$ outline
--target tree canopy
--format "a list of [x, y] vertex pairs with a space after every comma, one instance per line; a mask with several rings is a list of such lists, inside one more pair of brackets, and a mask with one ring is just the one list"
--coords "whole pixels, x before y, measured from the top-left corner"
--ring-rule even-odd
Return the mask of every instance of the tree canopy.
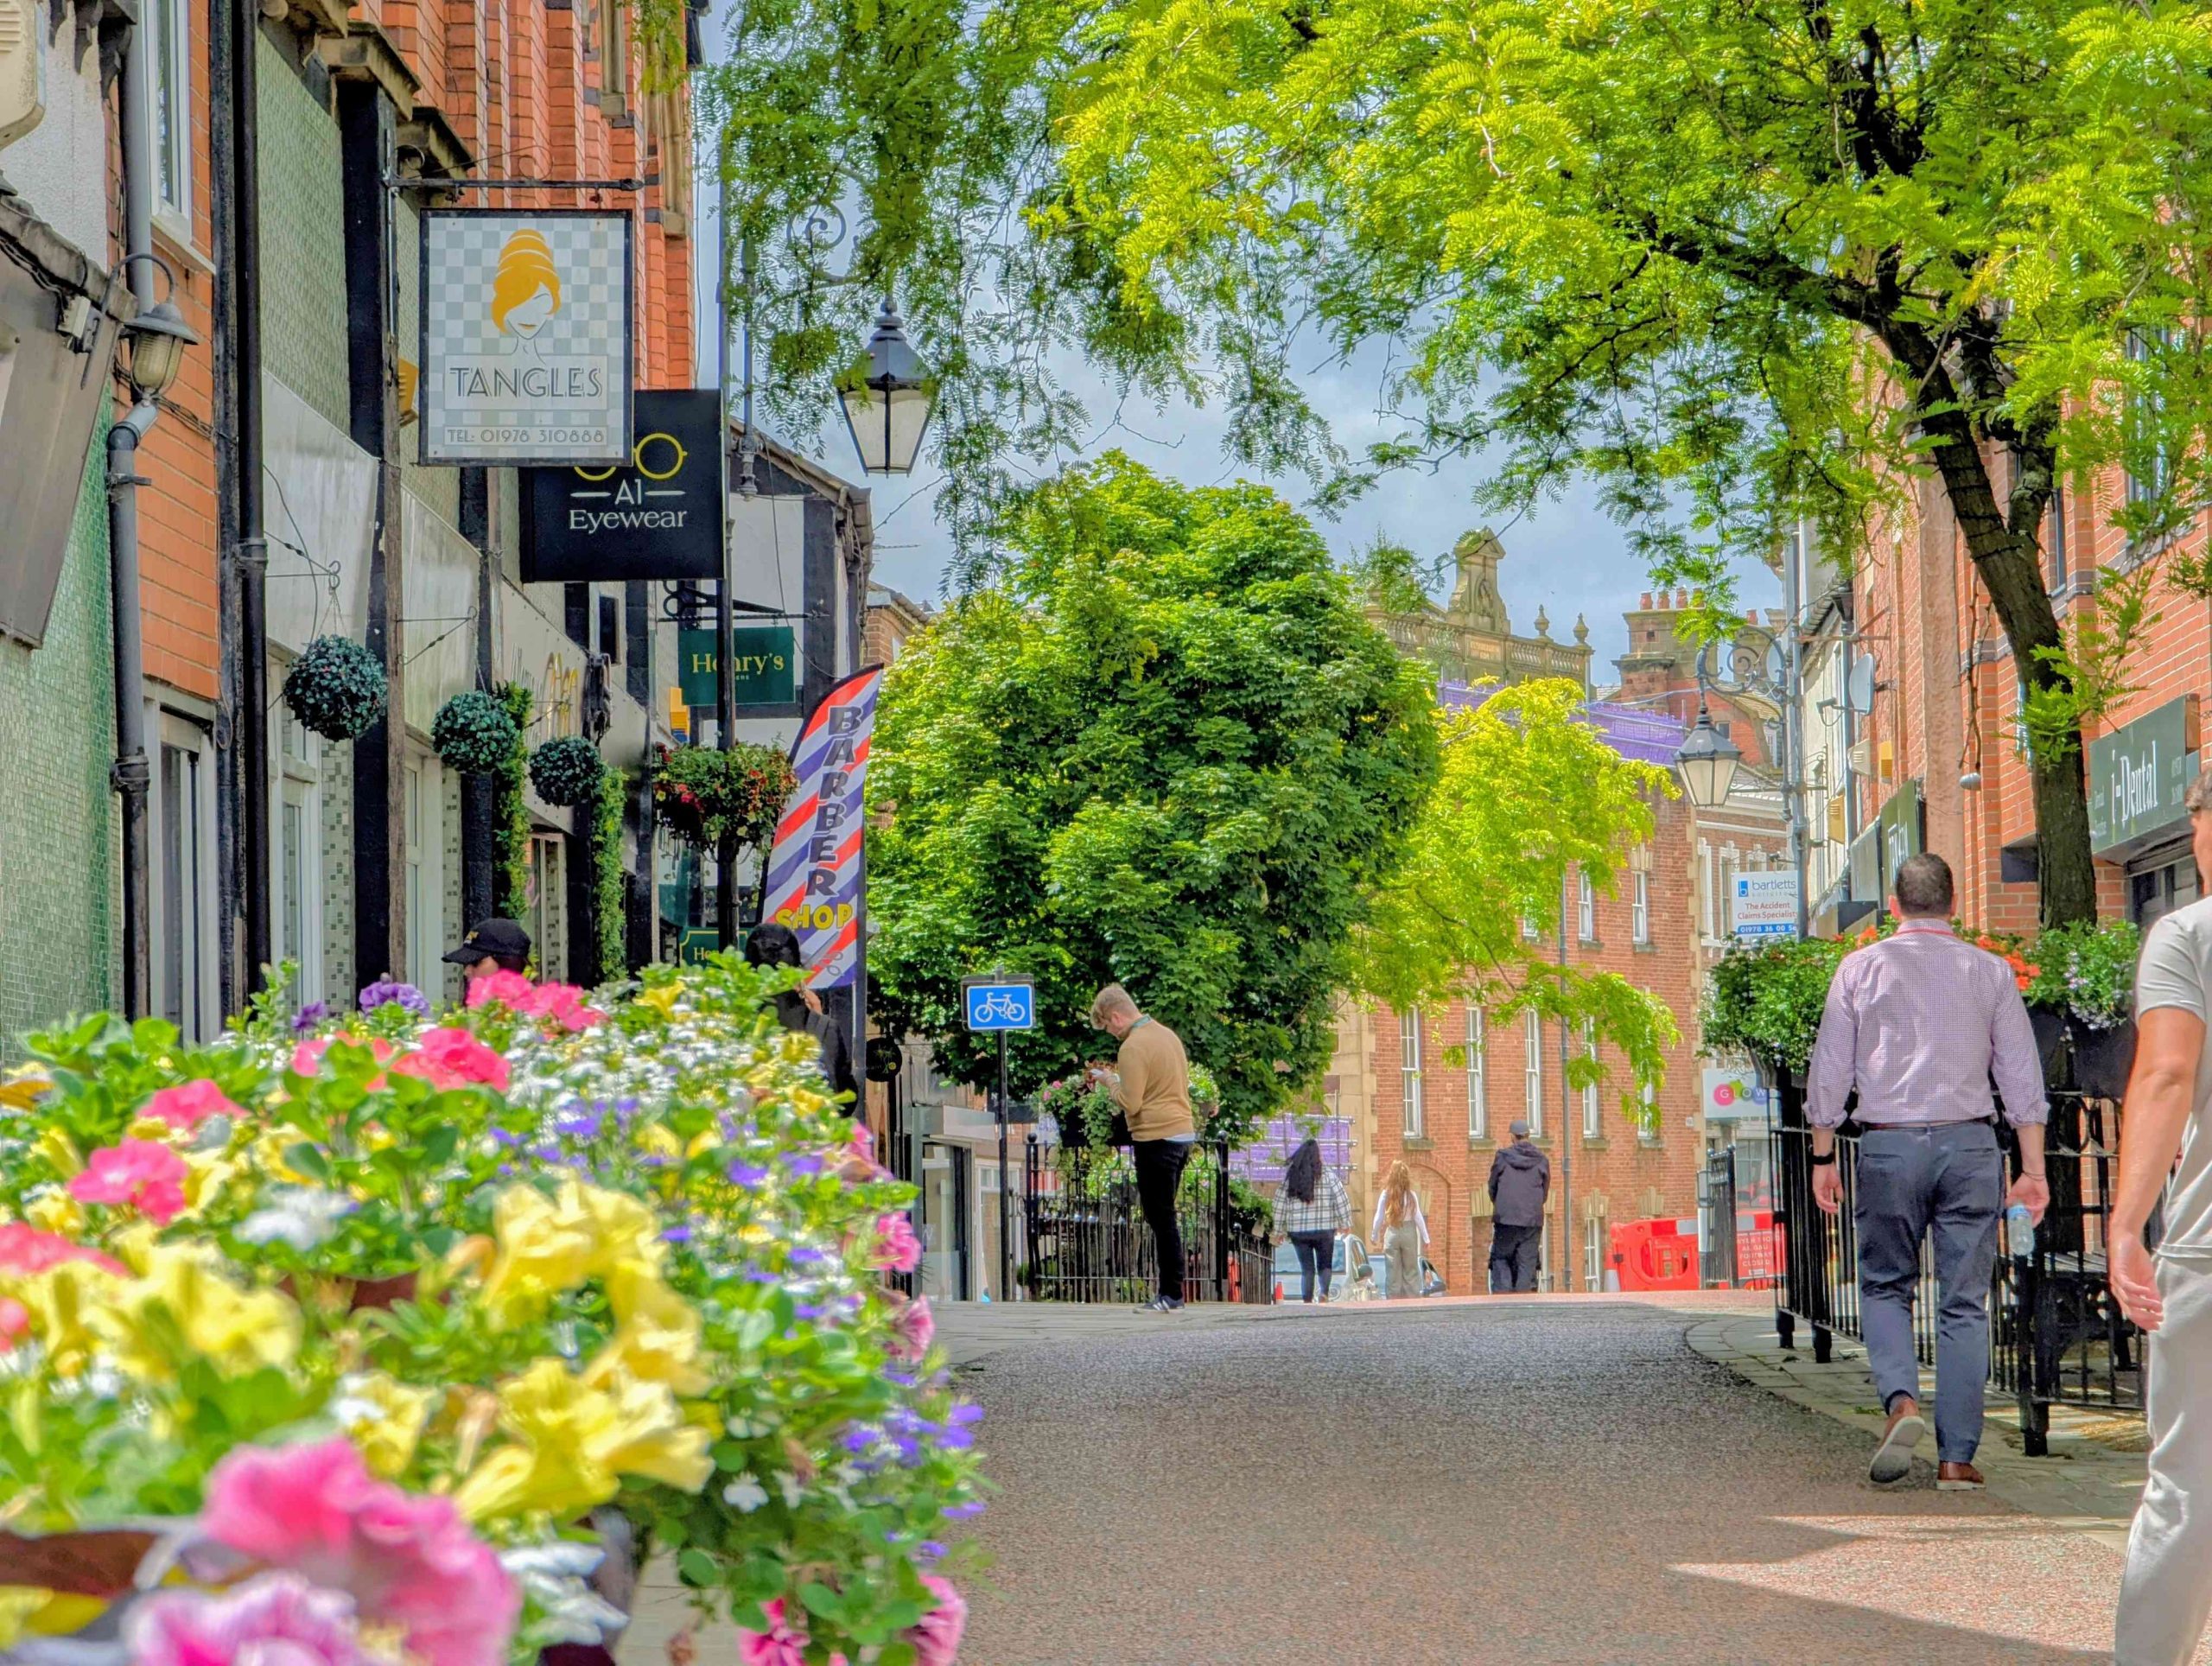
[[[1656, 802], [1674, 792], [1667, 770], [1621, 756], [1588, 720], [1583, 690], [1571, 680], [1545, 679], [1491, 690], [1473, 710], [1439, 710], [1441, 772], [1409, 838], [1405, 860], [1373, 900], [1368, 921], [1355, 936], [1354, 987], [1402, 1010], [1465, 998], [1497, 1019], [1531, 1008], [1579, 1032], [1585, 1024], [1625, 1054], [1630, 1071], [1622, 1101], [1633, 1117], [1644, 1114], [1637, 1087], [1663, 1079], [1663, 1052], [1679, 1036], [1665, 1003], [1618, 973], [1558, 962], [1553, 950], [1569, 880], [1579, 872], [1599, 894], [1615, 895], [1636, 848], [1653, 836]], [[1577, 1087], [1604, 1074], [1580, 1057], [1571, 1062]]]
[[[2117, 685], [2059, 626], [2040, 556], [2053, 492], [2117, 461], [2133, 480], [2124, 502], [2101, 505], [2139, 556], [2207, 504], [2212, 380], [2199, 340], [2211, 274], [2212, 16], [2174, 0], [2029, 0], [2000, 8], [1955, 0], [1694, 0], [1687, 6], [1478, 0], [772, 0], [781, 35], [754, 34], [764, 66], [810, 54], [811, 78], [770, 86], [761, 71], [741, 196], [766, 218], [818, 188], [756, 142], [787, 131], [849, 169], [875, 226], [861, 251], [862, 291], [910, 296], [918, 340], [945, 372], [944, 462], [965, 529], [1007, 490], [1012, 455], [1063, 444], [1080, 419], [1052, 380], [1047, 347], [1077, 347], [1138, 389], [1224, 400], [1245, 461], [1306, 463], [1335, 491], [1357, 489], [1391, 467], [1458, 451], [1489, 456], [1492, 503], [1522, 508], [1578, 473], [1593, 476], [1663, 582], [1701, 586], [1720, 625], [1732, 557], [1768, 555], [1782, 526], [1808, 518], [1847, 563], [1892, 507], [1947, 508], [1990, 595], [2044, 728], [2075, 743], [2037, 747], [2033, 762], [2047, 919], [2094, 912], [2078, 728]], [[1297, 352], [1341, 352], [1373, 339], [1393, 344], [1402, 433], [1360, 459], [1342, 458], [1298, 382]]]
[[1227, 1134], [1243, 1135], [1290, 1091], [1314, 1083], [1334, 1050], [1333, 1006], [1366, 897], [1393, 869], [1438, 766], [1427, 677], [1364, 619], [1310, 523], [1262, 487], [1188, 489], [1116, 455], [1033, 489], [1017, 506], [1007, 533], [1013, 557], [999, 583], [959, 599], [893, 665], [886, 682], [869, 786], [886, 825], [870, 837], [873, 999], [888, 1029], [936, 1036], [947, 1072], [981, 1085], [996, 1056], [962, 1030], [960, 978], [1001, 966], [1036, 978], [1041, 1027], [1014, 1040], [1017, 1085], [1033, 1086], [1112, 1051], [1087, 1019], [1096, 989], [1116, 980], [1178, 1033], [1220, 1082]]

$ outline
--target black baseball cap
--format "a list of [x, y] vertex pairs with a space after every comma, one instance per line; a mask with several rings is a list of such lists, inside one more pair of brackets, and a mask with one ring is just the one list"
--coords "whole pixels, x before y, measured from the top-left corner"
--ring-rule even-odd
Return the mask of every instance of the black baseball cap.
[[489, 918], [474, 925], [459, 945], [442, 957], [446, 962], [467, 966], [486, 957], [527, 959], [531, 949], [531, 937], [517, 921], [502, 918]]

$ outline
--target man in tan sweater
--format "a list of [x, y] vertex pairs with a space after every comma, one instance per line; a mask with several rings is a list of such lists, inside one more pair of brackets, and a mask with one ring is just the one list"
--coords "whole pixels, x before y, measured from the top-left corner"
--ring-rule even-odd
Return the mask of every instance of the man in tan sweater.
[[1180, 1178], [1196, 1141], [1187, 1058], [1179, 1036], [1144, 1014], [1120, 984], [1109, 984], [1099, 991], [1090, 1008], [1093, 1024], [1120, 1040], [1114, 1093], [1129, 1127], [1141, 1210], [1156, 1242], [1160, 1294], [1141, 1311], [1173, 1312], [1184, 1307], [1184, 1257], [1175, 1205]]

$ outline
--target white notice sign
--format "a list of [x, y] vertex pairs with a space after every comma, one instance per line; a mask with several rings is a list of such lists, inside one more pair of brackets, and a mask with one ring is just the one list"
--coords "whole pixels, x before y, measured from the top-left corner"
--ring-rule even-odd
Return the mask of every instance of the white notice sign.
[[1735, 938], [1746, 940], [1796, 936], [1798, 893], [1795, 873], [1786, 872], [1739, 873], [1735, 876], [1733, 893], [1730, 900], [1732, 928]]

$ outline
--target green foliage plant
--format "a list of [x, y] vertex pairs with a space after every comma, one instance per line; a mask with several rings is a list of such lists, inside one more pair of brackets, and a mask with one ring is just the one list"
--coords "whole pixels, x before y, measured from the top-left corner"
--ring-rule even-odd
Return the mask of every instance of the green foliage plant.
[[622, 835], [628, 777], [610, 765], [604, 766], [592, 802], [591, 855], [594, 865], [594, 908], [599, 979], [603, 982], [620, 979], [626, 974], [626, 874], [624, 864]]
[[494, 773], [495, 911], [499, 916], [520, 919], [527, 911], [531, 820], [524, 790], [530, 754], [526, 739], [534, 703], [531, 689], [519, 682], [501, 684], [495, 692], [514, 727], [514, 737], [507, 753]]
[[773, 837], [776, 823], [797, 782], [791, 761], [780, 747], [739, 741], [728, 750], [692, 745], [670, 748], [652, 772], [656, 810], [672, 831], [688, 843], [712, 852], [729, 840], [737, 850], [764, 849]]
[[463, 774], [489, 775], [497, 773], [512, 754], [520, 732], [498, 695], [473, 689], [453, 696], [442, 705], [434, 721], [431, 741], [441, 759], [449, 767]]
[[1710, 971], [1701, 1009], [1702, 1050], [1707, 1057], [1721, 1059], [1742, 1052], [1772, 1074], [1792, 1073], [1802, 1078], [1807, 1069], [1834, 970], [1853, 944], [1837, 939], [1807, 938], [1752, 945], [1732, 945]]
[[980, 1085], [995, 1068], [995, 1051], [967, 1037], [960, 1019], [960, 978], [1001, 963], [1035, 978], [1041, 1023], [1012, 1046], [1017, 1088], [1061, 1077], [1105, 1050], [1087, 1014], [1098, 987], [1120, 981], [1219, 1079], [1219, 1134], [1237, 1143], [1287, 1096], [1318, 1080], [1335, 1047], [1334, 1004], [1370, 893], [1389, 876], [1437, 769], [1428, 678], [1367, 620], [1312, 525], [1263, 487], [1185, 488], [1116, 454], [1035, 488], [1005, 523], [1010, 564], [1002, 583], [958, 600], [887, 675], [869, 780], [873, 804], [896, 808], [869, 836], [873, 995], [886, 1027], [932, 1035], [947, 1073]]
[[2116, 920], [2052, 927], [2043, 932], [2035, 943], [2036, 971], [2024, 995], [2030, 1004], [2064, 1012], [2093, 1029], [2109, 1029], [2126, 1022], [2133, 1014], [2133, 985], [2142, 942], [2139, 928], [2132, 921]]
[[315, 638], [292, 664], [283, 684], [283, 696], [294, 716], [306, 728], [326, 739], [340, 741], [358, 739], [385, 715], [388, 679], [382, 664], [365, 645], [345, 637], [327, 635]]
[[556, 737], [544, 742], [531, 754], [529, 768], [531, 783], [546, 804], [563, 808], [594, 803], [605, 767], [596, 746], [581, 735]]

